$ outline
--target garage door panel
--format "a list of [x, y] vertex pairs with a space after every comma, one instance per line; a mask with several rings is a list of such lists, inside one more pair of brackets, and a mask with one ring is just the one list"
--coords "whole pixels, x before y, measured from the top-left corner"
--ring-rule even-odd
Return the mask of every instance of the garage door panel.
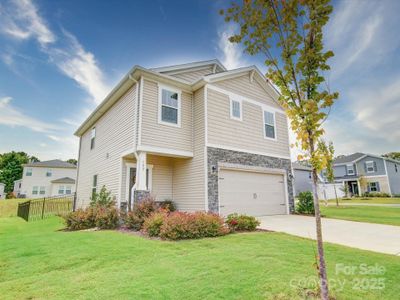
[[286, 212], [284, 181], [283, 175], [233, 170], [221, 169], [219, 177], [219, 186], [220, 212], [223, 216], [234, 212], [257, 216], [272, 214], [285, 214]]

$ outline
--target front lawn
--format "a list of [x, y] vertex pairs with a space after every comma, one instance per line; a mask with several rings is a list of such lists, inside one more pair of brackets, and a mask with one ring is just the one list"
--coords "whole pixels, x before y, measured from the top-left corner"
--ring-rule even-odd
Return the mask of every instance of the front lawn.
[[395, 225], [400, 226], [400, 208], [394, 207], [388, 207], [366, 206], [325, 206], [321, 205], [321, 211], [324, 216], [328, 218], [342, 219], [345, 220], [365, 222], [382, 224]]
[[[339, 203], [363, 203], [382, 204], [400, 204], [400, 198], [396, 197], [393, 198], [389, 197], [355, 197], [357, 198], [353, 198], [346, 200], [341, 198], [339, 199]], [[336, 203], [336, 199], [331, 199], [327, 201], [331, 204]]]
[[[242, 234], [234, 234], [218, 238], [175, 242], [152, 240], [134, 235], [111, 231], [85, 232], [67, 232], [59, 231], [63, 226], [59, 218], [53, 217], [43, 221], [26, 222], [18, 218], [2, 218], [0, 222], [0, 289], [2, 299], [206, 299], [304, 299], [304, 289], [314, 281], [316, 272], [314, 265], [315, 242], [280, 233], [261, 232]], [[333, 294], [339, 299], [395, 299], [400, 293], [399, 257], [369, 252], [330, 244], [326, 244], [326, 255]], [[341, 266], [358, 267], [362, 264], [381, 266], [385, 268], [384, 274], [374, 275], [356, 275], [335, 274], [335, 265]], [[383, 280], [384, 289], [377, 289], [376, 280]], [[342, 290], [339, 283], [345, 283]]]
[[17, 215], [18, 203], [30, 200], [28, 199], [1, 199], [0, 202], [0, 218], [3, 217], [10, 217], [15, 216]]

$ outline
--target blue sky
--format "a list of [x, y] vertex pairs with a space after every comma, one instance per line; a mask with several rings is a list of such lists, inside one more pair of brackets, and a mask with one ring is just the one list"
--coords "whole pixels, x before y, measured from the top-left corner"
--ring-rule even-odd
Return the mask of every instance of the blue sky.
[[[78, 141], [73, 135], [74, 130], [133, 65], [152, 67], [218, 58], [230, 69], [255, 63], [263, 71], [262, 57], [253, 57], [243, 54], [240, 47], [229, 44], [226, 39], [236, 28], [223, 22], [217, 11], [227, 2], [202, 0], [194, 1], [68, 1], [54, 0], [50, 1], [6, 0], [0, 2], [0, 152], [15, 150], [25, 151], [42, 159], [65, 158], [77, 157]], [[379, 154], [391, 151], [400, 151], [400, 58], [398, 30], [400, 23], [396, 13], [400, 10], [400, 4], [395, 0], [372, 1], [353, 0], [334, 2], [335, 11], [326, 29], [326, 45], [337, 54], [331, 62], [332, 71], [327, 74], [331, 89], [340, 91], [340, 98], [325, 125], [328, 139], [333, 140], [338, 155], [359, 151]]]

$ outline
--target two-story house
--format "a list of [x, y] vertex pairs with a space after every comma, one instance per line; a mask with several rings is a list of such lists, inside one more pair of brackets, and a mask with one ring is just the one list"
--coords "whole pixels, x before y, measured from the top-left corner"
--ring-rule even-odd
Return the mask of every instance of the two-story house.
[[293, 210], [292, 180], [287, 116], [277, 102], [278, 95], [276, 91], [255, 66], [247, 67], [228, 71], [218, 60], [206, 61], [151, 69], [135, 66], [110, 93], [74, 133], [80, 138], [77, 186], [77, 206], [87, 206], [94, 191], [98, 192], [103, 185], [110, 191], [120, 207], [127, 207], [150, 193], [158, 201], [169, 199], [174, 201], [178, 209], [184, 211], [212, 211], [225, 215], [232, 212], [246, 213], [252, 215], [285, 214]]
[[361, 195], [367, 192], [383, 192], [392, 195], [400, 195], [400, 161], [374, 155], [362, 153], [355, 153], [353, 154], [339, 157], [334, 160], [333, 170], [334, 170], [335, 181], [346, 184], [351, 195]]
[[14, 193], [17, 197], [34, 198], [39, 198], [62, 195], [67, 195], [75, 193], [75, 184], [77, 173], [77, 167], [73, 164], [59, 160], [48, 160], [50, 161], [37, 162], [33, 162], [23, 165], [23, 178], [14, 182]]

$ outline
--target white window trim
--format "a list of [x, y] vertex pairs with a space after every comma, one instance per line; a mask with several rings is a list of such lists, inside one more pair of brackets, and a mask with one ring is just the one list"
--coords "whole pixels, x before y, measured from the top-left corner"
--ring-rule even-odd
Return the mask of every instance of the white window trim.
[[[176, 89], [169, 86], [159, 84], [158, 87], [158, 123], [164, 125], [181, 128], [181, 97], [182, 91]], [[167, 90], [171, 92], [174, 92], [178, 94], [178, 100], [177, 98], [178, 103], [177, 124], [172, 123], [163, 121], [162, 118], [162, 105], [163, 107], [162, 100], [162, 91], [163, 89]]]
[[[39, 193], [39, 186], [33, 186], [32, 189], [32, 195], [38, 195]], [[36, 189], [36, 193], [34, 193], [35, 191]]]
[[[235, 98], [229, 97], [230, 101], [230, 118], [234, 120], [242, 121], [243, 119], [243, 111], [242, 107], [243, 107], [241, 99], [237, 99]], [[233, 101], [238, 102], [239, 104], [240, 113], [240, 117], [239, 118], [233, 115]]]
[[[372, 192], [378, 192], [378, 187], [377, 182], [370, 182], [368, 183], [369, 187], [369, 190]], [[374, 189], [375, 187], [375, 191], [372, 191], [372, 184], [376, 185], [375, 186]]]
[[[33, 168], [27, 168], [25, 174], [25, 176], [32, 176], [33, 174]], [[30, 175], [28, 175], [29, 172]]]
[[[270, 140], [277, 141], [277, 134], [276, 117], [276, 113], [277, 112], [266, 109], [262, 109], [263, 119], [263, 131], [264, 139]], [[273, 114], [274, 118], [274, 125], [273, 123], [274, 129], [274, 138], [268, 137], [266, 135], [265, 125], [267, 124], [265, 118], [265, 112], [267, 112]], [[272, 125], [270, 124], [269, 124], [267, 125]]]
[[[375, 173], [375, 170], [374, 161], [366, 161], [366, 169], [367, 173]], [[368, 168], [368, 164], [372, 164], [372, 171], [369, 171]]]
[[[347, 172], [346, 173], [347, 175], [355, 175], [355, 172], [353, 164], [346, 164]], [[351, 167], [352, 173], [350, 174], [349, 171], [349, 167]]]
[[[46, 193], [46, 187], [44, 186], [40, 186], [39, 189], [39, 195], [45, 195]], [[43, 190], [43, 194], [42, 192]]]
[[[65, 186], [61, 185], [58, 187], [58, 195], [64, 195], [65, 193]], [[59, 192], [62, 191], [62, 193]]]

